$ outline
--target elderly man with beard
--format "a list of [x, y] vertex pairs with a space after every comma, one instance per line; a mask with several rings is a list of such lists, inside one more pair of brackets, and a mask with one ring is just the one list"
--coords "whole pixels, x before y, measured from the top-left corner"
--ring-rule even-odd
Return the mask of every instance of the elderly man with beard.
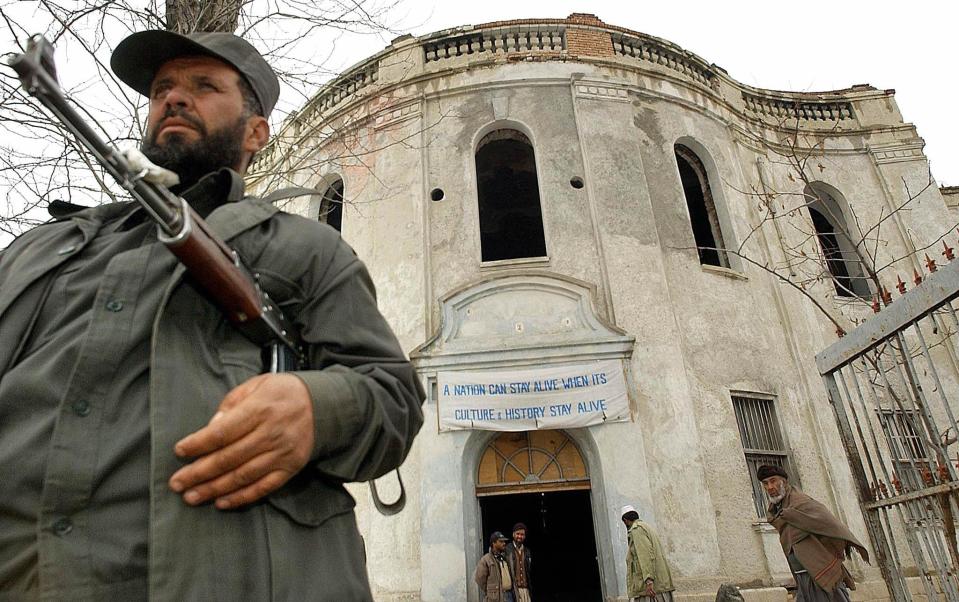
[[361, 540], [344, 482], [369, 480], [401, 464], [422, 421], [420, 382], [378, 308], [367, 270], [335, 230], [315, 221], [282, 213], [265, 201], [245, 196], [242, 176], [269, 136], [268, 116], [279, 98], [279, 79], [253, 46], [232, 34], [149, 31], [129, 35], [115, 50], [110, 64], [119, 78], [150, 100], [142, 151], [156, 163], [180, 175], [175, 188], [260, 277], [260, 283], [298, 327], [310, 365], [298, 373], [260, 374], [260, 349], [232, 327], [177, 264], [138, 204], [127, 202], [84, 208], [61, 202], [50, 204], [54, 220], [21, 236], [0, 254], [0, 507], [0, 600], [300, 600], [361, 601], [371, 600]]
[[758, 467], [757, 474], [769, 498], [768, 519], [778, 530], [782, 547], [797, 585], [796, 602], [846, 602], [850, 600], [848, 589], [855, 589], [855, 583], [843, 563], [844, 557], [848, 557], [854, 547], [868, 563], [868, 553], [846, 526], [839, 522], [826, 507], [789, 484], [787, 474], [783, 468], [775, 465], [763, 465]]

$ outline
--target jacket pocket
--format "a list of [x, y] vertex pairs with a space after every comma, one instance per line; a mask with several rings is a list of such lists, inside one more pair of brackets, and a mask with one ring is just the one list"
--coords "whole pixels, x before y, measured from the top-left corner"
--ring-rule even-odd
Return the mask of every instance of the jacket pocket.
[[282, 487], [268, 496], [268, 502], [296, 523], [311, 527], [318, 527], [332, 517], [352, 511], [355, 505], [355, 501], [342, 484], [325, 480], [311, 468], [307, 467], [295, 476]]
[[216, 341], [216, 353], [226, 378], [226, 383], [230, 389], [263, 372], [262, 350], [239, 333], [232, 331], [232, 326], [223, 321], [218, 327], [218, 331], [214, 337]]

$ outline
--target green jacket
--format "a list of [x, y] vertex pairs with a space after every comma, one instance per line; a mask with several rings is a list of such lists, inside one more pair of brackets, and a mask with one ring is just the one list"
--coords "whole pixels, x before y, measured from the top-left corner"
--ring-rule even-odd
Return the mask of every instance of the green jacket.
[[654, 579], [653, 588], [656, 594], [674, 590], [670, 570], [658, 538], [650, 526], [640, 520], [636, 520], [628, 530], [628, 548], [626, 560], [627, 568], [627, 595], [631, 598], [646, 595], [645, 581], [650, 578]]
[[[422, 385], [376, 305], [374, 289], [366, 269], [336, 231], [321, 223], [282, 213], [265, 201], [247, 199], [218, 207], [206, 220], [213, 230], [230, 243], [261, 276], [261, 284], [295, 322], [308, 349], [312, 370], [298, 373], [312, 393], [316, 423], [315, 460], [267, 500], [236, 511], [218, 511], [211, 505], [189, 507], [167, 487], [168, 478], [183, 465], [171, 451], [178, 440], [206, 424], [227, 391], [261, 371], [260, 349], [239, 334], [184, 277], [184, 269], [169, 255], [170, 277], [154, 324], [150, 368], [150, 431], [151, 437], [149, 579], [150, 601], [325, 600], [340, 602], [370, 600], [363, 546], [353, 515], [354, 500], [341, 483], [368, 480], [387, 473], [402, 463], [422, 422]], [[117, 211], [117, 204], [91, 208], [24, 234], [0, 254], [0, 339], [12, 343], [26, 337], [33, 309], [41, 303], [45, 282], [60, 264], [92, 239], [105, 216]], [[17, 344], [0, 344], [0, 376], [11, 360]]]

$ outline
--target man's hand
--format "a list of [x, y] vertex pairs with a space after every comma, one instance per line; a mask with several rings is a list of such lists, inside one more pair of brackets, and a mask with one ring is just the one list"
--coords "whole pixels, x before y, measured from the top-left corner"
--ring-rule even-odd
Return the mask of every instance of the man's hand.
[[304, 383], [296, 376], [289, 374], [265, 374], [251, 378], [228, 393], [208, 425], [177, 442], [173, 451], [181, 458], [194, 458], [193, 462], [177, 471], [168, 482], [172, 490], [182, 494], [186, 504], [197, 505], [214, 499], [217, 509], [229, 509], [252, 503], [279, 488], [306, 465], [314, 446], [314, 421], [312, 400]]
[[646, 596], [653, 597], [655, 596], [655, 592], [653, 586], [655, 580], [651, 579], [646, 579], [645, 584], [645, 590]]

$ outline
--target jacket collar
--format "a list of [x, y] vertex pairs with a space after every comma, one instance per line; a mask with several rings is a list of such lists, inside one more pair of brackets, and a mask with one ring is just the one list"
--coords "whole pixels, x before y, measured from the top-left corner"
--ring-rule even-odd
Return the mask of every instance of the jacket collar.
[[[236, 202], [244, 199], [245, 185], [242, 176], [230, 168], [222, 168], [203, 177], [195, 184], [179, 193], [197, 213], [204, 217], [223, 204]], [[47, 210], [56, 222], [71, 219], [86, 233], [87, 228], [98, 228], [101, 223], [117, 218], [126, 213], [134, 214], [143, 211], [139, 204], [133, 201], [106, 204], [90, 207], [55, 199], [49, 204]]]
[[215, 209], [225, 204], [236, 202], [244, 198], [245, 186], [243, 179], [238, 173], [228, 168], [224, 168], [210, 173], [202, 178], [194, 185], [180, 193], [181, 195], [200, 216], [205, 218]]

